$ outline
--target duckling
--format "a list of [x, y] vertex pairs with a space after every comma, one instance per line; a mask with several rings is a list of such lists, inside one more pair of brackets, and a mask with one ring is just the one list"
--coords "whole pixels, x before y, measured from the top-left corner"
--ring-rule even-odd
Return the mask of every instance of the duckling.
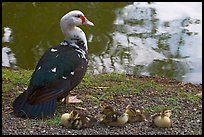
[[68, 123], [67, 119], [71, 116], [70, 115], [69, 113], [64, 113], [61, 117], [61, 122], [63, 126], [66, 126]]
[[118, 112], [114, 111], [114, 109], [110, 106], [106, 106], [104, 107], [103, 108], [101, 113], [100, 122], [101, 123], [102, 123], [109, 126], [123, 126], [126, 122], [127, 124], [128, 119], [128, 115], [126, 113], [122, 114], [121, 114]]
[[128, 121], [129, 123], [136, 122], [141, 122], [146, 120], [145, 112], [142, 108], [138, 109], [136, 109], [132, 107], [129, 105], [126, 107], [125, 113], [128, 114]]
[[76, 111], [72, 111], [69, 113], [64, 113], [61, 117], [61, 122], [63, 126], [67, 127], [68, 125], [68, 119], [74, 119], [76, 117], [77, 113]]
[[165, 109], [163, 110], [159, 113], [158, 113], [153, 116], [152, 115], [153, 124], [157, 126], [158, 127], [160, 127], [167, 128], [172, 126], [172, 120], [170, 118], [171, 114], [171, 110]]
[[78, 127], [75, 129], [87, 128], [92, 127], [97, 121], [97, 119], [89, 115], [82, 114], [78, 114], [76, 118], [75, 127]]
[[97, 121], [96, 118], [92, 117], [89, 115], [81, 114], [74, 110], [72, 111], [68, 114], [66, 113], [62, 115], [61, 120], [62, 124], [67, 127], [73, 129], [80, 129], [89, 127], [93, 126], [93, 123]]

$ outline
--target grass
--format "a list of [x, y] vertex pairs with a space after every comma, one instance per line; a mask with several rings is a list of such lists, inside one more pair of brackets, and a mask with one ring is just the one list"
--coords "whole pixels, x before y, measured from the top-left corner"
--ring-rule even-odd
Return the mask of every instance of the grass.
[[61, 123], [60, 124], [60, 119], [61, 115], [56, 115], [58, 116], [54, 116], [53, 118], [45, 120], [45, 122], [49, 125], [60, 125]]
[[[78, 93], [82, 93], [86, 95], [86, 97], [84, 96], [90, 103], [90, 104], [95, 106], [99, 106], [101, 101], [109, 100], [117, 96], [133, 94], [137, 94], [141, 96], [144, 94], [153, 94], [152, 97], [158, 100], [161, 100], [170, 104], [168, 107], [170, 109], [180, 108], [180, 106], [177, 106], [176, 103], [181, 97], [189, 101], [195, 102], [201, 100], [202, 100], [202, 96], [195, 96], [200, 90], [200, 89], [188, 87], [187, 84], [179, 85], [179, 83], [174, 84], [170, 84], [163, 79], [161, 83], [154, 79], [145, 77], [134, 77], [128, 76], [123, 73], [109, 73], [107, 74], [100, 74], [96, 75], [86, 74], [82, 81], [75, 89]], [[5, 68], [2, 68], [2, 98], [4, 104], [4, 100], [10, 100], [10, 102], [27, 88], [33, 70], [26, 70], [22, 69], [18, 70], [14, 70]], [[56, 114], [53, 118], [42, 120], [49, 125], [60, 125], [60, 118], [61, 114], [60, 112], [64, 107], [59, 106]], [[167, 96], [166, 98], [162, 98], [158, 96], [167, 92], [173, 92], [176, 94], [181, 96]], [[156, 106], [152, 106], [147, 109], [153, 110], [159, 110], [167, 107], [165, 105], [158, 105]], [[148, 102], [149, 98], [144, 98], [144, 101]], [[10, 98], [7, 97], [7, 94], [11, 94]]]
[[[134, 79], [129, 78], [126, 74], [122, 73], [118, 74], [119, 73], [111, 73], [107, 74], [101, 74], [94, 76], [94, 77], [88, 74], [85, 76], [84, 80], [79, 86], [79, 88], [88, 87], [102, 88], [103, 90], [103, 97], [105, 98], [108, 96], [113, 96], [119, 94], [124, 94], [137, 93], [143, 89], [151, 90], [152, 89], [160, 91], [168, 88], [167, 86], [157, 83], [156, 82], [152, 80], [144, 81], [137, 81]], [[93, 94], [93, 93], [91, 90], [90, 92]], [[101, 98], [101, 93], [100, 96]]]
[[17, 84], [26, 85], [29, 83], [29, 80], [33, 71], [34, 70], [27, 70], [21, 69], [20, 71], [18, 70], [7, 69], [3, 68], [2, 71], [2, 76], [3, 80], [5, 80], [6, 82], [6, 80], [11, 82], [13, 85], [19, 85]]

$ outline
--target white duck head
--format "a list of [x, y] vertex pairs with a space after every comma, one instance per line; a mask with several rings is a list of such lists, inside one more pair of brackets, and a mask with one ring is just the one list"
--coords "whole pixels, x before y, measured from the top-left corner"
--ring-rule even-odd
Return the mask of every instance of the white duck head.
[[65, 37], [65, 40], [69, 41], [75, 39], [79, 39], [84, 42], [84, 45], [87, 51], [87, 42], [85, 34], [79, 27], [76, 26], [83, 25], [94, 26], [94, 24], [86, 18], [84, 14], [80, 11], [78, 10], [74, 10], [72, 11], [71, 11], [64, 15], [61, 19], [60, 23], [61, 29]]

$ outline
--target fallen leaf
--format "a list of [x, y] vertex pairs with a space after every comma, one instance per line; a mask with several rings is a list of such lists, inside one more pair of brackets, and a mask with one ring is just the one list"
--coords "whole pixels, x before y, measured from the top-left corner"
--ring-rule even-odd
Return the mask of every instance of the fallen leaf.
[[68, 96], [68, 101], [66, 97], [66, 101], [67, 105], [69, 103], [81, 103], [83, 101], [78, 99], [77, 100], [77, 96]]
[[18, 91], [19, 94], [20, 92], [20, 94], [24, 92], [22, 91]]
[[201, 110], [202, 109], [202, 105], [198, 105], [198, 109]]
[[85, 97], [89, 98], [94, 96], [87, 94], [86, 93]]
[[87, 110], [87, 109], [82, 107], [76, 106], [74, 107], [81, 110]]
[[107, 89], [111, 87], [95, 87], [93, 88], [102, 89]]
[[195, 95], [193, 96], [202, 96], [202, 92], [198, 93]]

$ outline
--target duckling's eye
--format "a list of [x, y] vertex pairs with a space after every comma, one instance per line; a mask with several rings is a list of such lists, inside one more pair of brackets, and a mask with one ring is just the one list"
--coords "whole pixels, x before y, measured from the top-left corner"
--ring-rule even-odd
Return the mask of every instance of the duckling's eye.
[[105, 107], [102, 109], [107, 110], [108, 110], [108, 107]]
[[165, 114], [171, 113], [170, 112], [170, 111], [166, 111]]

